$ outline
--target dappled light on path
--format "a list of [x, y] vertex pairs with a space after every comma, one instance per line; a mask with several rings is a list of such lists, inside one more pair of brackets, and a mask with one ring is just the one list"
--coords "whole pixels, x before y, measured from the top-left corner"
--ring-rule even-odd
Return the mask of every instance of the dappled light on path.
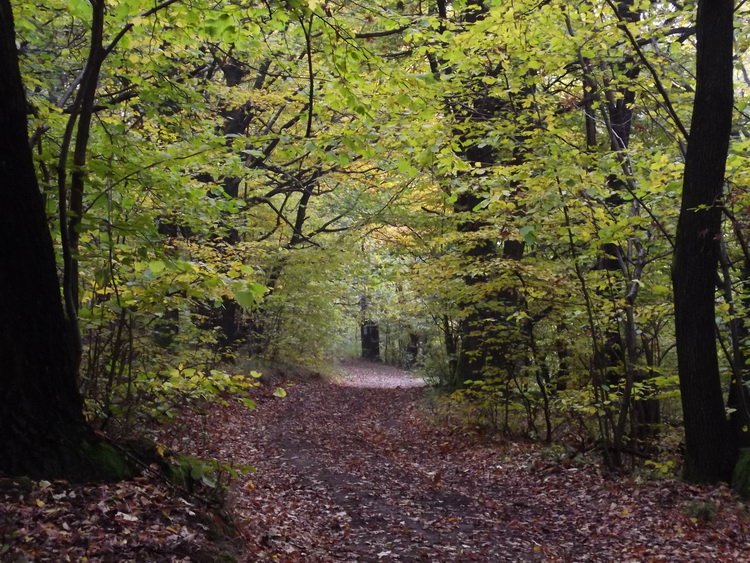
[[340, 377], [336, 383], [340, 385], [349, 387], [368, 388], [378, 388], [382, 389], [393, 388], [421, 387], [425, 386], [424, 380], [417, 374], [384, 364], [361, 360], [347, 360], [342, 363]]

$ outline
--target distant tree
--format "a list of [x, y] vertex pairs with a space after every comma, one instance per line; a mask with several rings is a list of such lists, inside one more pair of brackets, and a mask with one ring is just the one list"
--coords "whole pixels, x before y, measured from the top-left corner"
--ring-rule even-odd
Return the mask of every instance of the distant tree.
[[733, 0], [699, 0], [697, 16], [697, 44], [696, 89], [683, 183], [683, 191], [672, 274], [675, 299], [675, 322], [680, 384], [684, 417], [686, 446], [684, 478], [696, 482], [713, 482], [730, 480], [736, 449], [731, 438], [724, 404], [715, 337], [715, 294], [720, 247], [723, 187], [726, 162], [730, 137], [733, 100]]
[[26, 474], [35, 477], [62, 477], [78, 480], [117, 478], [127, 474], [130, 470], [120, 453], [102, 441], [87, 423], [82, 413], [82, 401], [77, 388], [73, 339], [64, 317], [54, 251], [38, 186], [27, 131], [27, 105], [21, 79], [10, 0], [0, 0], [0, 111], [0, 237], [5, 243], [0, 271], [0, 423], [0, 472], [12, 475]]
[[362, 323], [360, 327], [361, 331], [362, 355], [363, 358], [376, 361], [380, 360], [380, 343], [379, 328], [377, 323], [371, 320], [367, 320]]

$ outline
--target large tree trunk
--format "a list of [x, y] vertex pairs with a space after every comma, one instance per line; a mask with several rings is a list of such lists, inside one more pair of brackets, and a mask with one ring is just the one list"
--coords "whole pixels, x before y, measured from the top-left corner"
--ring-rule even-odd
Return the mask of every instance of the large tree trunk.
[[94, 479], [123, 476], [128, 470], [117, 451], [99, 441], [83, 417], [81, 398], [76, 387], [74, 350], [63, 311], [52, 241], [47, 225], [28, 141], [26, 113], [27, 107], [19, 70], [10, 0], [0, 0], [0, 98], [0, 238], [4, 243], [0, 267], [0, 472], [13, 475], [26, 474], [36, 477], [65, 477], [77, 480]]
[[684, 417], [686, 450], [684, 472], [685, 479], [696, 482], [729, 481], [737, 449], [731, 440], [724, 406], [715, 339], [715, 293], [719, 252], [724, 174], [731, 127], [733, 89], [733, 0], [700, 0], [698, 5], [696, 91], [685, 167], [682, 202], [679, 219], [673, 268], [673, 281], [675, 297], [675, 321], [680, 384]]
[[[457, 227], [458, 232], [466, 234], [460, 250], [466, 260], [467, 266], [477, 266], [480, 271], [498, 256], [498, 238], [495, 232], [485, 233], [491, 225], [476, 212], [489, 194], [481, 179], [484, 170], [500, 163], [515, 165], [522, 164], [526, 156], [521, 134], [512, 155], [503, 161], [495, 148], [484, 141], [489, 124], [515, 111], [511, 98], [499, 98], [484, 78], [496, 79], [502, 73], [502, 66], [495, 63], [487, 66], [483, 73], [471, 74], [461, 77], [466, 87], [465, 99], [460, 103], [449, 103], [449, 109], [461, 125], [455, 132], [463, 148], [457, 153], [461, 158], [478, 166], [481, 173], [471, 180], [465, 190], [457, 193], [453, 211], [461, 217]], [[474, 296], [458, 302], [467, 313], [459, 326], [460, 346], [455, 363], [454, 382], [458, 385], [485, 378], [488, 369], [500, 370], [508, 378], [512, 377], [517, 361], [518, 344], [506, 332], [511, 324], [505, 320], [517, 306], [517, 297], [509, 288], [483, 300], [501, 303], [499, 307], [477, 302]], [[474, 0], [468, 3], [461, 16], [462, 23], [473, 24], [485, 19], [491, 5], [483, 0]], [[502, 243], [502, 257], [519, 261], [523, 257], [524, 242], [507, 239]], [[462, 277], [467, 287], [478, 288], [492, 279], [484, 274], [467, 274]], [[446, 3], [439, 0], [437, 4], [438, 13], [445, 19]], [[520, 191], [520, 186], [512, 185], [514, 189]], [[531, 90], [522, 90], [522, 96]]]

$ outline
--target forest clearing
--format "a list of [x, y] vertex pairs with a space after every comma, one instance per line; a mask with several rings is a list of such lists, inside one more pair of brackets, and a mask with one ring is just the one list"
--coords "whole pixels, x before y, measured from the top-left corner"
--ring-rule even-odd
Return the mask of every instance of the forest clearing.
[[609, 475], [601, 465], [589, 459], [571, 459], [555, 449], [546, 451], [532, 443], [514, 443], [441, 425], [430, 414], [425, 390], [410, 374], [381, 364], [357, 362], [345, 364], [339, 382], [311, 381], [296, 383], [283, 400], [268, 393], [254, 412], [234, 403], [180, 421], [177, 432], [163, 437], [172, 448], [257, 469], [237, 479], [228, 495], [228, 507], [236, 528], [219, 539], [218, 546], [206, 536], [215, 523], [195, 515], [204, 509], [195, 500], [180, 502], [165, 485], [150, 477], [108, 486], [73, 487], [61, 483], [29, 485], [22, 500], [13, 497], [5, 485], [0, 488], [0, 541], [7, 561], [188, 561], [389, 561], [747, 561], [750, 557], [750, 523], [746, 506], [728, 490], [689, 485], [676, 480]]

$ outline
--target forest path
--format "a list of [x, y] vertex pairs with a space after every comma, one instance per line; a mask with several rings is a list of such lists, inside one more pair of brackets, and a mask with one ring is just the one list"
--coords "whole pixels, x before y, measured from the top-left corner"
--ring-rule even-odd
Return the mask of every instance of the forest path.
[[233, 506], [248, 543], [245, 561], [504, 561], [561, 560], [592, 561], [621, 560], [750, 560], [747, 520], [723, 521], [720, 513], [715, 523], [692, 522], [684, 504], [691, 495], [715, 495], [710, 501], [720, 507], [733, 504], [727, 492], [708, 493], [670, 480], [635, 488], [632, 482], [605, 480], [595, 464], [576, 466], [547, 460], [537, 448], [489, 441], [433, 426], [425, 413], [424, 391], [410, 374], [382, 365], [357, 363], [344, 366], [345, 374], [339, 383], [311, 382], [294, 385], [285, 399], [263, 399], [255, 412], [232, 406], [207, 415], [203, 428], [206, 453], [258, 469], [243, 479], [234, 491]]

